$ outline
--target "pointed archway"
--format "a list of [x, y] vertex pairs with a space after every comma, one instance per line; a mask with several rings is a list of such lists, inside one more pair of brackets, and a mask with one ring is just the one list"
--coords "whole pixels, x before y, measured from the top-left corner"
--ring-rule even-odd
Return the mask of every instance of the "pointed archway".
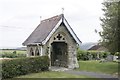
[[63, 67], [67, 67], [68, 59], [67, 45], [67, 43], [63, 42], [54, 42], [50, 45], [52, 46], [51, 57], [51, 66], [58, 66]]
[[34, 52], [32, 47], [30, 50], [30, 55], [33, 56], [34, 56]]
[[35, 56], [39, 56], [40, 55], [38, 47], [37, 47], [35, 51]]

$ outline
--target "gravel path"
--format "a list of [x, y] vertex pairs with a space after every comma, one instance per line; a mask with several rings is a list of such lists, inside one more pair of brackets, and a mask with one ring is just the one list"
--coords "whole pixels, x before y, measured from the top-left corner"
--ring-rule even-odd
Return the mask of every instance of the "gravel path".
[[88, 76], [95, 78], [117, 78], [117, 77], [109, 75], [110, 74], [97, 73], [93, 72], [81, 71], [69, 70], [67, 70], [63, 72], [73, 74], [79, 75], [83, 75]]
[[53, 66], [55, 67], [50, 67], [50, 71], [54, 71], [63, 72], [71, 74], [80, 75], [87, 76], [93, 78], [118, 78], [118, 77], [110, 75], [111, 74], [98, 73], [94, 72], [82, 71], [78, 71], [66, 68], [62, 67], [57, 67]]

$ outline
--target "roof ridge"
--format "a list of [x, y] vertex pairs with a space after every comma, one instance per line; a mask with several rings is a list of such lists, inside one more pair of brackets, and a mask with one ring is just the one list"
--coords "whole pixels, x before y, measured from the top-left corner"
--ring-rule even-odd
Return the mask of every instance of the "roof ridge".
[[40, 22], [48, 21], [54, 19], [61, 17], [63, 16], [60, 16], [63, 14], [58, 15], [45, 19]]
[[46, 41], [48, 41], [52, 33], [53, 35], [54, 31], [56, 31], [56, 29], [61, 25], [59, 24], [64, 23], [67, 29], [68, 29], [72, 36], [79, 45], [81, 43], [79, 39], [70, 26], [67, 21], [64, 17], [64, 14], [59, 14], [61, 15], [57, 15], [47, 19], [43, 20], [42, 21], [37, 27], [30, 35], [24, 42], [23, 45], [28, 45], [33, 44], [37, 42], [38, 43], [46, 43]]

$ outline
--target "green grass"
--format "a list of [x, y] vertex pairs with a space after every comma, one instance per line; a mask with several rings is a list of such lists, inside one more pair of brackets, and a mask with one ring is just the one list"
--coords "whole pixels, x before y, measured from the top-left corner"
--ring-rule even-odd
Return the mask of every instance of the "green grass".
[[48, 71], [47, 72], [43, 72], [35, 73], [30, 74], [17, 77], [15, 78], [90, 78], [86, 76], [80, 76], [82, 75], [78, 76], [80, 75], [75, 75], [62, 72], [58, 72]]
[[[12, 58], [17, 58], [20, 57], [18, 58], [22, 57], [26, 57], [26, 51], [20, 50], [0, 50], [0, 59], [1, 57]], [[16, 52], [16, 53], [13, 52], [17, 51]]]
[[14, 53], [12, 52], [16, 51], [16, 53], [21, 54], [19, 53], [24, 54], [27, 52], [24, 50], [0, 50], [0, 54], [3, 53]]
[[80, 65], [79, 69], [76, 70], [87, 71], [98, 72], [110, 74], [115, 75], [113, 74], [118, 74], [118, 63], [113, 62], [109, 62], [99, 63], [99, 61], [79, 61], [79, 67]]

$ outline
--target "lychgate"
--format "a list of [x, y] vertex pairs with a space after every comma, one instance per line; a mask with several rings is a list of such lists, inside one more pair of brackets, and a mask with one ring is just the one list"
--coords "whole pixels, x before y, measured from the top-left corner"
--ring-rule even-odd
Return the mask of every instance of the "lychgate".
[[64, 14], [60, 14], [60, 15], [55, 16], [41, 21], [41, 22], [37, 27], [31, 34], [24, 42], [23, 45], [26, 46], [27, 46], [27, 56], [41, 56], [48, 55], [50, 59], [50, 66], [57, 66], [70, 68], [74, 69], [72, 68], [78, 68], [79, 66], [78, 64], [76, 51], [77, 47], [81, 44], [81, 42], [74, 32], [73, 30], [68, 23], [64, 16]]

